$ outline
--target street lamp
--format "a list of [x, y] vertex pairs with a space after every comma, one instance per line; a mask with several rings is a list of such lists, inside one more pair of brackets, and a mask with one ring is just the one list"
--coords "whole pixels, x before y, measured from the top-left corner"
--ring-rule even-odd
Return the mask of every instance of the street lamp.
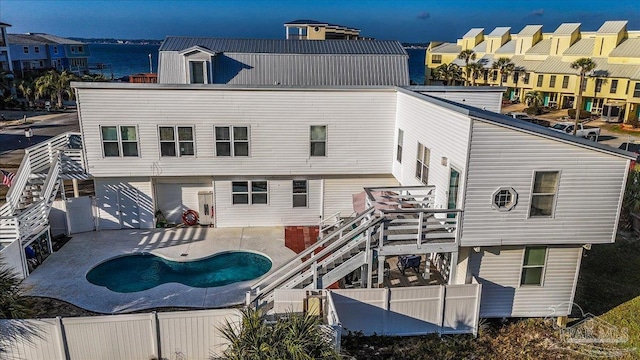
[[148, 54], [149, 60], [150, 73], [153, 73], [152, 66], [152, 54], [150, 53]]

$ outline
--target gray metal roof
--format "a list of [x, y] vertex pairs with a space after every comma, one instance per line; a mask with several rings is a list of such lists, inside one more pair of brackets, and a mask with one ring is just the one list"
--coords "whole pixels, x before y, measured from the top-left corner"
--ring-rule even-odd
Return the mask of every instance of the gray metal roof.
[[600, 34], [617, 34], [621, 31], [625, 29], [628, 22], [629, 21], [607, 21], [598, 29], [597, 33]]
[[540, 41], [525, 52], [525, 54], [538, 55], [549, 55], [551, 47], [551, 39], [546, 39]]
[[493, 54], [485, 54], [480, 58], [476, 60], [476, 62], [484, 66], [485, 69], [489, 69], [493, 67], [492, 66], [495, 60], [495, 58]]
[[283, 25], [322, 25], [334, 27], [344, 29], [355, 30], [359, 30], [359, 29], [342, 25], [335, 24], [324, 22], [313, 20], [307, 20], [304, 19], [300, 20], [295, 20], [288, 22], [287, 22]]
[[610, 52], [609, 57], [640, 57], [640, 38], [630, 38], [625, 40]]
[[40, 33], [31, 33], [29, 34], [7, 34], [7, 41], [9, 44], [24, 45], [34, 45], [57, 44], [71, 44], [84, 45], [84, 43], [77, 41], [48, 34]]
[[542, 60], [526, 60], [524, 55], [515, 55], [511, 57], [511, 62], [515, 65], [515, 69], [519, 71], [524, 70], [529, 71], [533, 71], [544, 61]]
[[473, 51], [477, 53], [481, 53], [486, 52], [487, 46], [487, 41], [485, 40], [476, 45], [473, 49]]
[[36, 35], [51, 41], [58, 44], [80, 45], [84, 45], [84, 43], [82, 42], [49, 34], [41, 33], [37, 33], [33, 34]]
[[475, 38], [478, 34], [483, 33], [484, 29], [485, 28], [471, 28], [464, 36], [463, 34], [463, 38], [466, 38], [471, 37]]
[[608, 63], [607, 58], [591, 58], [597, 65], [596, 69], [593, 71], [593, 75], [600, 77], [610, 77], [625, 78], [636, 79], [640, 66], [632, 64], [614, 64]]
[[562, 23], [553, 33], [553, 35], [570, 35], [579, 30], [581, 24], [579, 23]]
[[5, 27], [10, 27], [11, 25], [7, 23], [1, 22], [0, 21], [0, 26]]
[[516, 40], [514, 39], [509, 41], [494, 52], [497, 54], [514, 54], [515, 52], [516, 44]]
[[527, 25], [516, 35], [521, 36], [532, 36], [534, 35], [542, 29], [542, 25]]
[[454, 43], [444, 43], [442, 44], [437, 46], [431, 49], [430, 53], [452, 53], [459, 54], [462, 50], [462, 46], [458, 45]]
[[595, 38], [584, 38], [579, 40], [562, 53], [564, 55], [577, 55], [592, 56], [595, 43]]
[[286, 54], [317, 54], [336, 55], [340, 54], [377, 55], [403, 55], [407, 57], [407, 53], [398, 41], [360, 40], [347, 41], [343, 40], [330, 40], [318, 41], [275, 39], [240, 39], [218, 38], [186, 37], [166, 37], [158, 51], [180, 51], [195, 46], [199, 46], [216, 52], [239, 53], [263, 53]]
[[492, 32], [485, 36], [492, 37], [502, 37], [504, 34], [509, 33], [511, 28], [509, 27], [496, 27]]
[[562, 61], [562, 56], [550, 56], [540, 63], [540, 64], [534, 71], [537, 73], [544, 73], [567, 74], [577, 74], [577, 70], [571, 68], [571, 62]]

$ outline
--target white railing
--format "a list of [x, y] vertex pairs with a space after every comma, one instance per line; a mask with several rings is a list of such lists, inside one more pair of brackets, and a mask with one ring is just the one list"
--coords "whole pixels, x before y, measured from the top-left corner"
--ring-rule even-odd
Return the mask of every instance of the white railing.
[[318, 224], [319, 232], [319, 236], [321, 239], [324, 237], [324, 233], [332, 228], [338, 227], [342, 225], [342, 220], [340, 216], [341, 212], [337, 212], [327, 217], [322, 219]]
[[385, 217], [389, 219], [385, 224], [380, 243], [381, 247], [392, 245], [394, 243], [414, 241], [418, 249], [423, 245], [434, 242], [442, 243], [448, 242], [457, 244], [459, 236], [458, 225], [461, 221], [463, 210], [459, 209], [435, 209], [413, 208], [415, 209], [381, 210]]
[[392, 186], [388, 187], [379, 187], [365, 188], [366, 200], [366, 207], [375, 207], [378, 209], [388, 209], [392, 208], [399, 209], [410, 208], [408, 209], [423, 208], [433, 208], [435, 197], [435, 186]]
[[12, 216], [17, 209], [24, 189], [32, 172], [31, 167], [30, 159], [28, 156], [24, 156], [22, 160], [19, 168], [14, 177], [13, 182], [6, 195], [6, 203], [0, 209], [0, 216]]

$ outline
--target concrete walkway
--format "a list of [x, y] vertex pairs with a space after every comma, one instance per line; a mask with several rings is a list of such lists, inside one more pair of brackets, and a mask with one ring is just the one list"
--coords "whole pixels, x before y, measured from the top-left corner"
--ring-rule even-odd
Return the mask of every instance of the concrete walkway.
[[284, 227], [234, 228], [216, 228], [190, 227], [185, 228], [142, 230], [137, 229], [91, 232], [73, 235], [72, 239], [59, 250], [44, 261], [23, 283], [27, 290], [25, 295], [49, 297], [62, 300], [91, 311], [112, 314], [161, 307], [221, 308], [244, 303], [245, 293], [256, 280], [246, 281], [213, 288], [195, 288], [177, 283], [164, 284], [148, 290], [131, 293], [118, 293], [87, 282], [86, 275], [93, 267], [111, 258], [127, 254], [147, 252], [175, 261], [188, 261], [211, 256], [213, 254], [233, 250], [246, 250], [260, 253], [270, 258], [273, 264], [272, 271], [296, 255], [293, 251], [284, 246]]

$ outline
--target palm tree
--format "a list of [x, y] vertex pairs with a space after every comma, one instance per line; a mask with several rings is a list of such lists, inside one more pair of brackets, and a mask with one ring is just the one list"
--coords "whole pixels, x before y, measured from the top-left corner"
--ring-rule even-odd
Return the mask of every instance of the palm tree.
[[500, 85], [502, 88], [503, 84], [503, 78], [506, 74], [508, 76], [509, 74], [513, 72], [515, 68], [515, 64], [513, 64], [509, 58], [505, 57], [502, 57], [497, 60], [493, 62], [492, 67], [493, 69], [498, 70], [498, 71], [500, 75]]
[[437, 67], [434, 71], [434, 77], [444, 81], [446, 85], [453, 85], [456, 81], [460, 81], [462, 78], [462, 70], [458, 65], [451, 63], [448, 64], [443, 64]]
[[108, 82], [109, 80], [102, 74], [86, 74], [81, 77], [81, 81], [88, 82]]
[[458, 56], [458, 58], [464, 60], [465, 64], [465, 68], [466, 76], [465, 85], [469, 87], [469, 80], [470, 72], [469, 65], [470, 61], [472, 61], [476, 59], [476, 55], [474, 51], [471, 49], [468, 49], [461, 51]]
[[21, 279], [9, 268], [2, 262], [0, 262], [0, 319], [18, 319], [28, 317], [30, 314], [30, 306], [29, 302], [23, 293], [23, 289], [21, 285]]
[[49, 96], [52, 100], [56, 97], [58, 108], [62, 108], [63, 104], [64, 94], [71, 98], [74, 96], [69, 83], [79, 79], [76, 75], [66, 70], [60, 73], [56, 70], [50, 70], [44, 75], [36, 79], [35, 83], [36, 93], [36, 97]]
[[541, 92], [536, 90], [531, 90], [533, 91], [528, 91], [525, 95], [525, 102], [527, 103], [529, 107], [538, 109], [544, 102], [543, 96]]
[[583, 84], [585, 80], [585, 75], [589, 72], [595, 69], [597, 65], [591, 58], [581, 58], [570, 64], [571, 68], [579, 70], [579, 74], [580, 78], [578, 92], [576, 102], [576, 113], [573, 131], [573, 135], [576, 135], [580, 114], [582, 97], [583, 88]]
[[277, 320], [276, 324], [266, 324], [264, 315], [259, 311], [248, 308], [241, 310], [242, 318], [240, 325], [227, 322], [220, 330], [224, 338], [229, 342], [229, 346], [223, 353], [221, 359], [237, 360], [244, 359], [250, 360], [257, 359], [341, 359], [339, 355], [328, 340], [328, 334], [320, 326], [320, 321], [318, 317], [310, 315], [289, 314]]
[[30, 107], [31, 101], [32, 100], [31, 96], [34, 95], [34, 83], [28, 80], [24, 79], [20, 80], [17, 86], [17, 89], [21, 92], [27, 103], [27, 106]]
[[481, 64], [477, 62], [473, 62], [473, 63], [468, 64], [466, 68], [469, 73], [470, 71], [472, 81], [472, 85], [475, 86], [476, 84], [476, 79], [484, 70], [484, 66]]

